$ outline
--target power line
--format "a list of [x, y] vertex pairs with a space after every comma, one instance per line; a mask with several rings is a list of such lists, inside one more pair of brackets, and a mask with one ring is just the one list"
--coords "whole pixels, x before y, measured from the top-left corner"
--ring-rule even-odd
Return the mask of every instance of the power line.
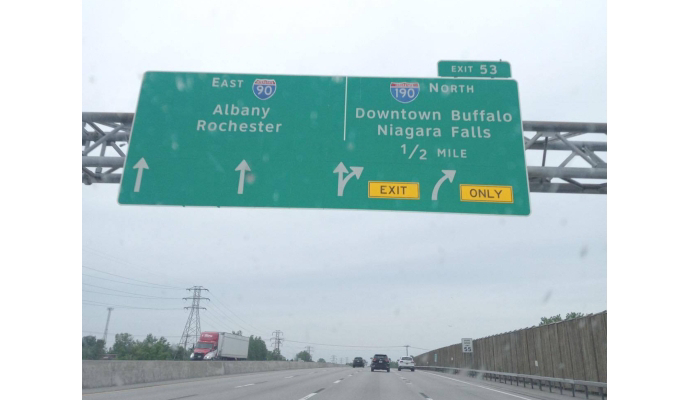
[[217, 297], [210, 293], [212, 297], [222, 305], [227, 310], [234, 316], [241, 321], [253, 329], [251, 332], [256, 333], [261, 336], [263, 331], [248, 322], [244, 320], [233, 312], [220, 300]]
[[96, 302], [88, 300], [83, 300], [82, 303], [86, 305], [99, 306], [111, 306], [116, 308], [129, 309], [135, 309], [158, 310], [181, 310], [181, 308], [157, 308], [141, 307], [137, 307], [124, 305], [120, 305], [104, 303]]
[[151, 286], [136, 284], [135, 283], [123, 282], [115, 280], [99, 277], [93, 275], [89, 275], [84, 273], [81, 275], [86, 276], [92, 278], [97, 279], [114, 282], [122, 284], [152, 288], [153, 289], [159, 289], [164, 290], [162, 289], [173, 290], [185, 290], [182, 288], [174, 288]]
[[234, 326], [237, 326], [242, 327], [246, 330], [252, 331], [250, 332], [252, 333], [258, 333], [259, 336], [261, 332], [257, 332], [252, 330], [247, 326], [244, 326], [242, 322], [236, 321], [235, 321], [231, 318], [222, 310], [214, 303], [210, 303], [214, 308], [208, 311], [215, 311], [215, 310], [225, 319]]
[[96, 255], [104, 257], [112, 260], [123, 265], [131, 266], [135, 266], [132, 263], [124, 259], [106, 253], [100, 252], [84, 245], [82, 248], [83, 253], [84, 252], [88, 251], [93, 253]]
[[326, 344], [316, 343], [301, 341], [297, 341], [286, 339], [285, 340], [289, 342], [320, 346], [339, 347], [365, 348], [371, 348], [375, 349], [384, 348], [394, 348], [405, 347], [400, 345], [386, 346], [377, 346], [355, 345], [350, 345], [330, 344]]
[[99, 286], [86, 283], [83, 282], [82, 285], [112, 291], [122, 293], [130, 294], [138, 296], [149, 297], [157, 297], [159, 296], [154, 296], [146, 295], [138, 293], [130, 292], [119, 290], [113, 289], [106, 287]]
[[206, 316], [203, 314], [201, 314], [200, 317], [202, 321], [203, 322], [209, 325], [213, 331], [222, 332], [227, 331], [228, 330], [222, 329], [221, 330], [222, 326], [218, 324], [221, 322], [215, 322], [211, 320]]
[[166, 288], [177, 289], [184, 290], [185, 288], [176, 287], [168, 285], [164, 285], [135, 279], [126, 277], [111, 273], [99, 270], [94, 268], [88, 267], [83, 265], [82, 267], [87, 269], [105, 274], [125, 279], [133, 281]]
[[82, 248], [83, 253], [84, 252], [88, 251], [100, 256], [107, 258], [124, 265], [133, 265], [128, 262], [128, 261], [106, 253], [100, 252], [84, 245]]
[[[216, 320], [217, 322], [222, 324], [221, 326], [225, 327], [231, 325], [225, 321], [224, 321], [221, 319], [216, 315], [212, 313], [203, 313], [202, 316], [207, 315], [205, 316], [210, 317]], [[233, 329], [226, 329], [223, 331], [229, 331], [233, 332], [235, 330]], [[213, 311], [211, 310], [206, 310], [209, 311]]]
[[[240, 321], [239, 324], [243, 324], [247, 325], [248, 328], [253, 328], [248, 330], [251, 330], [251, 332], [261, 334], [262, 331], [260, 329], [256, 327], [244, 320], [236, 314], [230, 309], [220, 300], [215, 296], [212, 293], [211, 296], [223, 307], [232, 315], [238, 320]], [[223, 313], [223, 310], [219, 309], [222, 313]]]
[[116, 296], [120, 297], [133, 298], [146, 299], [150, 300], [159, 299], [182, 299], [178, 297], [163, 297], [141, 296], [133, 296], [117, 294], [101, 292], [97, 291], [92, 291], [83, 289], [82, 292], [87, 293], [95, 293], [105, 295]]
[[[166, 335], [146, 334], [133, 334], [129, 333], [129, 335], [136, 337], [146, 337], [149, 335], [156, 337], [174, 338], [178, 338], [181, 336], [179, 335]], [[102, 333], [97, 331], [82, 330], [82, 333], [90, 333], [97, 334]], [[128, 333], [126, 332], [121, 332], [124, 333]]]
[[[148, 286], [127, 282], [123, 282], [95, 276], [82, 273], [85, 276], [108, 281], [136, 286], [154, 288], [160, 289], [161, 288], [173, 290], [185, 289], [172, 286], [157, 284], [151, 282], [143, 281], [99, 270], [91, 267], [83, 266], [84, 268], [124, 279], [147, 284], [152, 286]], [[251, 332], [261, 335], [261, 330], [255, 326], [244, 320], [232, 311], [220, 300], [212, 294], [212, 295], [221, 305], [223, 307], [240, 322], [237, 322], [228, 317], [224, 311], [215, 304], [211, 303], [223, 317], [233, 323], [233, 325], [246, 325]], [[129, 292], [119, 291], [120, 292], [138, 295], [138, 294]], [[116, 291], [117, 290], [105, 288], [104, 289]], [[156, 298], [156, 296], [150, 296], [150, 298]], [[216, 317], [213, 314], [212, 317]], [[225, 322], [224, 325], [228, 325]], [[96, 285], [91, 285], [96, 287]]]
[[[232, 322], [232, 326], [244, 324], [251, 328], [251, 333], [261, 335], [261, 329], [251, 324], [240, 317], [229, 308], [217, 297], [210, 293], [211, 296], [227, 311], [240, 322], [237, 322], [230, 318], [225, 311], [218, 307], [215, 303], [211, 303], [222, 318], [228, 321], [223, 321], [213, 313], [209, 315], [225, 326]], [[125, 279], [148, 284], [149, 286], [113, 280], [90, 275], [83, 273], [84, 276], [118, 283], [155, 289], [181, 290], [181, 288], [153, 283], [134, 279], [98, 270], [84, 265], [83, 268]], [[298, 341], [283, 339], [289, 342], [311, 345], [334, 347], [359, 348], [389, 348], [408, 347], [406, 346], [377, 346], [355, 345], [327, 344]], [[136, 295], [135, 298], [154, 299], [179, 299], [173, 298], [142, 295], [83, 283], [83, 285], [91, 286], [108, 290]], [[167, 310], [174, 310], [176, 309], [138, 307], [128, 306], [118, 306], [123, 308], [140, 309]], [[85, 292], [97, 293], [107, 295], [118, 296], [120, 295], [83, 290]], [[428, 351], [430, 350], [412, 346], [408, 346], [416, 349]], [[83, 304], [90, 305], [107, 304], [101, 303], [89, 304], [84, 301]], [[197, 308], [197, 325], [199, 325], [199, 313]], [[192, 299], [194, 303], [193, 296], [185, 299]], [[194, 287], [186, 290], [192, 290], [198, 287]], [[184, 308], [193, 310], [190, 306]], [[135, 297], [133, 296], [119, 296], [122, 297]], [[202, 310], [207, 308], [199, 307]], [[197, 329], [198, 333], [201, 330]]]

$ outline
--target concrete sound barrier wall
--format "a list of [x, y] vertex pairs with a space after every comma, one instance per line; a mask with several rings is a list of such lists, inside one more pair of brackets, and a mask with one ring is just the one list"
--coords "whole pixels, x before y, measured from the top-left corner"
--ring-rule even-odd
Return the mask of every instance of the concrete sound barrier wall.
[[82, 388], [87, 389], [129, 385], [181, 379], [187, 379], [230, 375], [256, 372], [335, 367], [341, 367], [345, 365], [326, 363], [278, 361], [146, 361], [82, 360]]

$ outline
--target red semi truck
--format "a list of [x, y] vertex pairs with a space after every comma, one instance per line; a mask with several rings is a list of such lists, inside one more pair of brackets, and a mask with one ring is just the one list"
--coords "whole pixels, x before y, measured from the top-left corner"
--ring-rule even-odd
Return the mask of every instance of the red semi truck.
[[202, 332], [193, 352], [190, 356], [190, 360], [243, 360], [247, 359], [249, 343], [249, 338], [241, 335], [223, 332]]

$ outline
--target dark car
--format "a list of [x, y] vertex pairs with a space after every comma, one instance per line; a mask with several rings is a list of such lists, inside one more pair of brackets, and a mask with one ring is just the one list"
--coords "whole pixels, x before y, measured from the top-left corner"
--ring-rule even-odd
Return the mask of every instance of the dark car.
[[389, 357], [383, 354], [375, 354], [373, 358], [372, 357], [371, 369], [372, 373], [375, 369], [380, 369], [380, 370], [384, 369], [388, 372], [390, 372], [390, 361]]
[[364, 360], [360, 357], [355, 357], [353, 361], [353, 368], [358, 367], [363, 367], [364, 369]]

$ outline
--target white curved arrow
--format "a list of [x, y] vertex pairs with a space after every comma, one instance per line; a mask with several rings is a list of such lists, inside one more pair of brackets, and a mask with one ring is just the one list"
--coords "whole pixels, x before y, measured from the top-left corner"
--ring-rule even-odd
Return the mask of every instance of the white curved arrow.
[[432, 200], [436, 201], [437, 199], [438, 201], [438, 192], [443, 182], [447, 179], [449, 179], [450, 183], [452, 183], [454, 179], [456, 172], [456, 170], [442, 170], [444, 176], [437, 181], [432, 192]]
[[139, 192], [140, 190], [141, 183], [143, 171], [145, 169], [149, 169], [149, 168], [145, 160], [146, 159], [142, 157], [134, 166], [133, 168], [138, 170], [137, 174], [134, 188], [134, 192]]
[[238, 194], [242, 194], [244, 189], [245, 175], [246, 171], [251, 171], [250, 167], [249, 166], [246, 161], [247, 160], [242, 160], [242, 161], [237, 167], [234, 171], [240, 171], [240, 174], [238, 186]]
[[349, 168], [353, 171], [346, 176], [342, 176], [349, 172], [341, 161], [333, 172], [338, 174], [338, 190], [337, 192], [338, 196], [343, 196], [344, 188], [351, 177], [355, 176], [358, 180], [363, 171], [363, 167], [358, 167], [352, 166]]

